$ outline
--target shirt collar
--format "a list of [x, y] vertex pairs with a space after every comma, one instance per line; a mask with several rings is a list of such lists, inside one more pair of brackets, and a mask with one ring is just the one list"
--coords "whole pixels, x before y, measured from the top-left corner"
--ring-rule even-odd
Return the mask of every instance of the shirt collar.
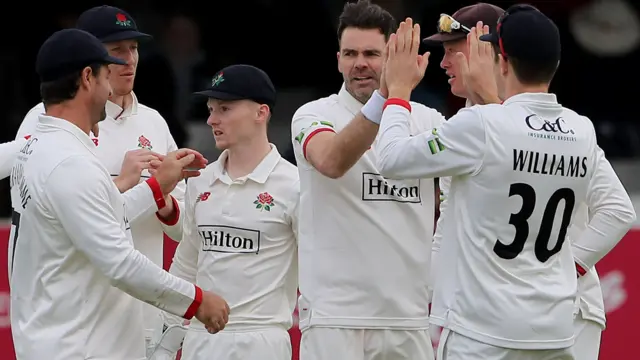
[[503, 102], [503, 105], [507, 105], [512, 103], [523, 102], [537, 102], [551, 104], [558, 104], [556, 95], [551, 93], [523, 93], [512, 96]]
[[79, 127], [72, 123], [64, 119], [59, 118], [42, 114], [40, 114], [38, 120], [37, 128], [42, 131], [52, 130], [52, 128], [61, 130], [70, 133], [82, 143], [83, 143], [93, 154], [96, 146], [91, 138], [85, 133]]
[[[243, 180], [249, 179], [257, 183], [264, 184], [277, 165], [281, 158], [281, 156], [274, 144], [270, 144], [271, 150], [252, 172], [245, 177], [237, 179], [244, 182]], [[228, 150], [224, 150], [216, 162], [212, 164], [213, 172], [213, 176], [211, 181], [211, 185], [213, 185], [217, 179], [225, 183], [231, 183], [232, 181], [229, 177], [226, 171], [225, 166], [228, 156]]]
[[132, 101], [130, 105], [124, 110], [118, 105], [109, 100], [107, 101], [106, 106], [106, 112], [108, 116], [116, 120], [117, 120], [131, 116], [136, 115], [138, 111], [138, 101], [136, 96], [134, 92], [131, 92], [132, 97]]
[[338, 94], [338, 98], [341, 103], [350, 111], [355, 115], [356, 113], [360, 111], [363, 106], [363, 104], [352, 96], [346, 89], [344, 82]]

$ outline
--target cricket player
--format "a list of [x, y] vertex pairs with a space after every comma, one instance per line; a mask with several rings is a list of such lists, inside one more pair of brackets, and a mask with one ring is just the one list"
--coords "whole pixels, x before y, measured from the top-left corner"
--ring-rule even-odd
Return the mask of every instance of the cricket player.
[[[464, 7], [457, 11], [451, 16], [442, 13], [438, 22], [438, 33], [425, 38], [423, 42], [430, 45], [440, 45], [446, 50], [440, 65], [447, 73], [452, 94], [467, 99], [467, 106], [474, 105], [473, 95], [464, 84], [463, 79], [468, 71], [466, 63], [469, 59], [469, 47], [467, 43], [467, 35], [472, 27], [476, 26], [478, 21], [492, 25], [489, 30], [493, 32], [500, 16], [504, 13], [503, 9], [493, 5], [484, 3], [480, 3]], [[574, 353], [577, 359], [586, 360], [597, 360], [601, 341], [601, 333], [605, 327], [606, 321], [603, 297], [598, 276], [595, 267], [578, 280], [578, 287], [580, 296], [578, 312], [575, 318], [576, 341], [574, 347]], [[441, 213], [437, 227], [444, 228], [441, 224], [448, 217], [444, 210], [447, 204], [446, 199], [450, 177], [440, 178], [440, 188], [442, 192]], [[436, 229], [432, 254], [432, 278], [437, 279], [438, 253], [443, 232]], [[584, 221], [578, 221], [581, 217], [577, 215], [568, 232], [579, 231], [586, 226], [588, 221], [586, 204], [582, 204], [582, 210], [578, 212]], [[495, 87], [492, 72], [483, 72], [493, 78], [481, 82]], [[606, 163], [605, 168], [600, 169], [605, 177], [608, 172], [610, 164]], [[495, 99], [488, 102], [501, 103], [500, 99]], [[577, 238], [576, 234], [569, 238]]]
[[[458, 9], [452, 16], [445, 14], [441, 14], [437, 26], [438, 32], [422, 40], [424, 44], [442, 46], [444, 50], [444, 55], [439, 67], [445, 70], [449, 80], [449, 84], [453, 95], [466, 99], [466, 107], [474, 106], [474, 97], [478, 100], [476, 94], [470, 93], [465, 85], [465, 78], [468, 74], [469, 47], [467, 41], [467, 35], [472, 27], [476, 26], [479, 21], [487, 25], [490, 31], [494, 31], [499, 18], [504, 13], [504, 9], [488, 3], [478, 3]], [[432, 285], [437, 280], [438, 256], [442, 235], [443, 223], [448, 216], [445, 211], [447, 204], [446, 197], [449, 191], [451, 177], [440, 177], [439, 181], [440, 199], [440, 215], [437, 222], [432, 251], [432, 265], [430, 274], [432, 279]], [[495, 86], [487, 92], [492, 98], [486, 99], [478, 99], [484, 102], [502, 102], [498, 99], [492, 99], [493, 97], [497, 98], [497, 91], [492, 71], [482, 73], [490, 79], [482, 83]]]
[[[87, 31], [100, 39], [110, 55], [127, 61], [125, 65], [111, 65], [110, 83], [113, 91], [106, 105], [107, 119], [100, 123], [100, 135], [93, 140], [97, 146], [94, 150], [99, 159], [108, 170], [122, 193], [137, 184], [142, 178], [143, 181], [149, 178], [149, 165], [157, 154], [163, 155], [178, 149], [163, 117], [155, 110], [139, 103], [133, 91], [134, 82], [139, 58], [138, 50], [139, 42], [151, 40], [151, 36], [138, 30], [135, 20], [125, 10], [105, 5], [92, 8], [81, 14], [77, 21], [77, 28]], [[156, 211], [137, 212], [130, 208], [129, 218], [135, 247], [159, 266], [163, 266], [163, 232], [176, 241], [182, 239], [180, 209], [183, 205], [185, 182], [180, 182], [176, 188], [165, 200], [168, 206]], [[154, 337], [153, 330], [161, 327], [162, 321], [159, 310], [152, 306], [144, 304], [147, 343], [151, 346], [150, 340]], [[21, 137], [29, 134], [37, 123], [38, 115], [44, 113], [44, 107], [41, 102], [27, 114], [16, 136]]]
[[[21, 207], [20, 220], [12, 229], [13, 255], [10, 272], [11, 298], [11, 326], [17, 360], [56, 359], [145, 359], [145, 345], [140, 302], [136, 298], [187, 319], [195, 316], [203, 321], [212, 333], [223, 329], [228, 317], [228, 306], [221, 298], [162, 270], [133, 247], [127, 216], [128, 198], [120, 193], [94, 152], [95, 146], [89, 135], [91, 127], [105, 118], [105, 104], [111, 92], [109, 64], [124, 64], [123, 60], [110, 56], [99, 40], [89, 33], [76, 29], [66, 29], [53, 34], [40, 48], [36, 61], [36, 70], [41, 79], [41, 94], [46, 110], [15, 162], [11, 176], [11, 192], [13, 207]], [[146, 181], [146, 195], [135, 200], [150, 208], [157, 206], [184, 176], [198, 176], [200, 171], [185, 171], [191, 168], [203, 168], [207, 161], [195, 151], [183, 149], [167, 155], [153, 177]]]
[[210, 112], [207, 123], [211, 126], [217, 148], [223, 151], [218, 160], [207, 167], [198, 178], [190, 179], [187, 185], [183, 240], [178, 247], [169, 272], [224, 297], [231, 308], [229, 322], [223, 331], [212, 337], [205, 331], [202, 323], [192, 320], [187, 331], [179, 327], [181, 319], [171, 315], [166, 316], [167, 331], [151, 360], [173, 359], [184, 337], [182, 360], [232, 359], [255, 360], [290, 360], [292, 355], [290, 336], [287, 331], [292, 325], [292, 318], [297, 296], [297, 208], [300, 194], [297, 168], [281, 157], [276, 147], [267, 140], [267, 126], [276, 98], [275, 88], [265, 72], [250, 65], [233, 65], [223, 69], [217, 73], [208, 89], [197, 94], [208, 98], [207, 106]]
[[[605, 177], [597, 175], [607, 162], [597, 145], [593, 125], [589, 120], [558, 104], [554, 95], [547, 92], [560, 60], [560, 41], [557, 26], [532, 6], [516, 5], [506, 11], [494, 33], [486, 34], [473, 28], [469, 36], [492, 42], [493, 48], [474, 40], [470, 46], [490, 57], [491, 51], [498, 51], [494, 68], [500, 97], [506, 99], [503, 105], [475, 106], [461, 111], [436, 130], [411, 137], [409, 129], [410, 105], [407, 100], [426, 69], [429, 54], [418, 56], [419, 26], [401, 24], [397, 34], [390, 39], [385, 74], [390, 94], [382, 120], [379, 150], [379, 165], [382, 173], [393, 178], [413, 178], [427, 176], [453, 176], [447, 210], [457, 223], [446, 222], [440, 254], [449, 270], [439, 272], [435, 286], [431, 321], [445, 328], [438, 351], [438, 358], [443, 360], [472, 359], [575, 359], [571, 346], [574, 342], [573, 312], [577, 286], [576, 277], [582, 276], [618, 242], [631, 226], [636, 217], [629, 198], [612, 168]], [[576, 239], [565, 242], [569, 225], [574, 221], [578, 207], [584, 201], [592, 211], [588, 226]], [[611, 186], [622, 196], [608, 198]]]
[[[327, 360], [344, 359], [363, 360], [385, 358], [433, 359], [433, 350], [428, 330], [429, 271], [435, 207], [433, 178], [406, 180], [391, 180], [381, 175], [376, 164], [375, 143], [387, 90], [382, 76], [383, 55], [387, 39], [396, 27], [394, 17], [377, 5], [363, 0], [345, 5], [338, 29], [338, 67], [345, 81], [338, 94], [307, 103], [297, 110], [292, 121], [292, 140], [300, 177], [300, 223], [299, 236], [300, 296], [298, 305], [301, 333], [300, 360]], [[414, 113], [410, 120], [413, 133], [418, 134], [440, 124], [444, 118], [434, 110], [413, 103]]]

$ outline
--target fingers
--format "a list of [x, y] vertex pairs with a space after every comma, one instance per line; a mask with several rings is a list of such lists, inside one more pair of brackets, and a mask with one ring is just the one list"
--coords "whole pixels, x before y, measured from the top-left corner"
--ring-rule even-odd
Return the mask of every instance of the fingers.
[[459, 69], [461, 74], [463, 78], [469, 75], [469, 69], [468, 60], [464, 54], [465, 53], [459, 52], [454, 55], [454, 60], [458, 69]]
[[158, 169], [161, 166], [162, 162], [161, 160], [157, 159], [152, 159], [149, 163], [149, 168], [154, 170]]
[[419, 50], [421, 40], [420, 37], [420, 25], [416, 23], [413, 27], [412, 32], [412, 52], [417, 55]]
[[[481, 46], [485, 55], [493, 57], [494, 53], [493, 48], [490, 42], [485, 41], [481, 41], [479, 38], [480, 47]], [[490, 30], [488, 25], [483, 25], [483, 30], [481, 35], [485, 35], [490, 33]]]
[[395, 55], [397, 47], [397, 34], [394, 33], [390, 35], [387, 45], [387, 60], [388, 60], [392, 59]]
[[405, 21], [404, 36], [404, 48], [401, 50], [408, 52], [412, 52], [413, 38], [413, 28], [414, 28], [412, 19], [408, 17]]
[[404, 51], [405, 46], [405, 42], [406, 26], [407, 26], [406, 22], [401, 22], [398, 29], [396, 33], [396, 52], [400, 53]]
[[196, 155], [194, 154], [188, 154], [183, 157], [182, 157], [177, 160], [183, 169], [184, 168], [191, 164], [196, 159]]
[[469, 58], [475, 58], [478, 54], [478, 42], [477, 27], [472, 27], [470, 32], [467, 36], [467, 40], [469, 48]]
[[424, 72], [425, 74], [429, 62], [430, 52], [426, 52], [425, 54], [421, 55], [418, 56], [418, 63], [420, 74], [424, 75]]

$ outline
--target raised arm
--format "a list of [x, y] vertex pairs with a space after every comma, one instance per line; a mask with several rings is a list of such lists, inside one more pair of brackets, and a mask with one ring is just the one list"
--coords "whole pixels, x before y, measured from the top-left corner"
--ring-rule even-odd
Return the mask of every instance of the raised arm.
[[392, 98], [384, 109], [377, 149], [378, 167], [380, 174], [388, 178], [402, 179], [413, 178], [432, 178], [476, 173], [481, 167], [485, 149], [485, 132], [483, 119], [478, 113], [469, 109], [463, 109], [453, 117], [443, 123], [441, 127], [411, 137], [410, 127], [411, 105], [406, 101]]
[[355, 116], [343, 130], [336, 132], [334, 126], [334, 119], [325, 118], [308, 105], [301, 107], [294, 115], [292, 122], [292, 139], [294, 150], [300, 157], [304, 159], [320, 173], [334, 179], [342, 177], [360, 158], [371, 146], [377, 135], [382, 114], [382, 107], [386, 99], [376, 90], [371, 98]]
[[610, 251], [622, 238], [632, 226], [636, 219], [636, 214], [628, 194], [601, 149], [597, 148], [595, 154], [594, 171], [587, 194], [587, 202], [590, 219], [586, 228], [576, 240], [571, 243], [578, 274], [582, 276]]

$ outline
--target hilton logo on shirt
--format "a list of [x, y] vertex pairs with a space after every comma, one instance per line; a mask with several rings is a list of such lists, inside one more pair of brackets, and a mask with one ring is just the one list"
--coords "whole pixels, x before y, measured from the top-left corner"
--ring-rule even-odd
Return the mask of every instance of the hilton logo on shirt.
[[261, 235], [259, 230], [255, 230], [221, 225], [202, 225], [198, 227], [198, 231], [202, 244], [202, 251], [207, 251], [223, 253], [235, 253], [258, 254], [260, 249], [260, 241]]
[[386, 179], [379, 174], [371, 173], [362, 173], [362, 201], [391, 201], [407, 203], [421, 203], [420, 184], [420, 180], [396, 180]]

